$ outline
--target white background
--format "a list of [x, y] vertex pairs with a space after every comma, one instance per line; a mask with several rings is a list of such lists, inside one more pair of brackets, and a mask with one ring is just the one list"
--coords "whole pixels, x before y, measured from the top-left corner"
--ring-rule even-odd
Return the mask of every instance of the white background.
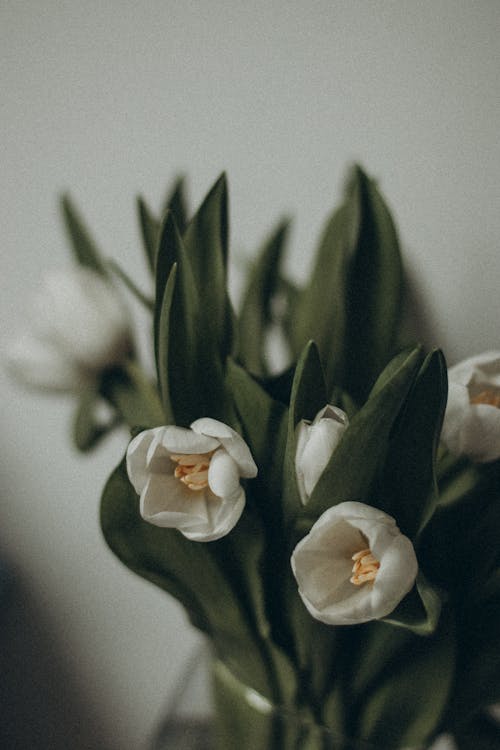
[[[223, 168], [229, 172], [233, 251], [251, 253], [277, 218], [287, 212], [295, 217], [290, 268], [303, 276], [322, 223], [337, 199], [346, 165], [355, 158], [377, 177], [397, 219], [409, 269], [425, 314], [424, 329], [426, 343], [442, 345], [450, 362], [488, 348], [499, 348], [500, 217], [499, 72], [500, 5], [497, 1], [301, 2], [171, 2], [4, 0], [0, 2], [1, 98], [1, 306], [2, 346], [24, 325], [28, 302], [44, 269], [66, 263], [69, 256], [57, 215], [57, 195], [68, 188], [89, 221], [106, 253], [118, 259], [145, 286], [147, 278], [139, 248], [133, 198], [140, 191], [157, 207], [171, 178], [180, 170], [189, 174], [193, 204], [198, 202]], [[24, 602], [17, 625], [17, 684], [8, 687], [13, 704], [21, 700], [42, 734], [54, 732], [51, 742], [41, 736], [30, 746], [59, 748], [57, 734], [66, 733], [61, 746], [133, 750], [144, 748], [196, 638], [177, 604], [128, 572], [104, 547], [97, 521], [98, 496], [105, 478], [122, 454], [126, 436], [117, 434], [96, 454], [81, 459], [67, 440], [72, 404], [19, 391], [2, 375], [0, 554], [14, 566]], [[24, 686], [27, 668], [40, 671], [39, 717]], [[71, 729], [80, 713], [87, 719], [79, 734]]]

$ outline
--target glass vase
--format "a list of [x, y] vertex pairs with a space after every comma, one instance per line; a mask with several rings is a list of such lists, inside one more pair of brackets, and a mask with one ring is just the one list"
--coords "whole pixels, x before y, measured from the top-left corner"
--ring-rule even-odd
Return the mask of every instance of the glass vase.
[[213, 659], [207, 649], [202, 649], [193, 656], [180, 680], [171, 703], [151, 745], [152, 750], [456, 750], [450, 739], [442, 737], [431, 746], [401, 747], [387, 739], [383, 746], [373, 744], [360, 739], [350, 739], [318, 723], [303, 711], [276, 706], [235, 677], [221, 660]]

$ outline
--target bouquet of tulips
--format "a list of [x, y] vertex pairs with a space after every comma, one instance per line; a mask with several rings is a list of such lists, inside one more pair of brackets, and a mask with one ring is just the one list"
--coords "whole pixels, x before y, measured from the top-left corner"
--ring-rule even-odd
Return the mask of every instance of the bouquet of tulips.
[[[122, 462], [112, 473], [102, 495], [101, 520], [104, 537], [115, 554], [133, 571], [167, 591], [183, 604], [192, 623], [207, 635], [214, 652], [220, 747], [324, 748], [327, 734], [352, 742], [344, 747], [425, 748], [441, 733], [452, 734], [459, 750], [490, 750], [500, 747], [500, 733], [493, 706], [500, 696], [500, 351], [474, 356], [448, 370], [441, 350], [427, 351], [409, 340], [400, 249], [393, 220], [375, 181], [356, 165], [349, 174], [341, 204], [331, 215], [322, 234], [309, 282], [301, 288], [282, 272], [289, 226], [282, 221], [266, 240], [250, 268], [237, 315], [227, 292], [228, 240], [227, 184], [222, 175], [193, 215], [188, 211], [183, 180], [176, 182], [159, 217], [140, 198], [138, 205], [145, 255], [152, 277], [151, 289], [141, 290], [115, 261], [105, 261], [68, 197], [61, 205], [76, 261], [74, 269], [50, 275], [39, 299], [34, 330], [18, 340], [9, 355], [17, 377], [35, 386], [76, 393], [74, 436], [79, 449], [88, 450], [118, 423], [130, 427], [131, 439]], [[150, 312], [156, 374], [152, 378], [138, 356], [125, 301], [133, 293]], [[262, 728], [262, 720], [276, 708], [325, 732], [299, 736]], [[277, 374], [269, 359], [271, 335], [280, 336], [288, 354], [287, 366]]]

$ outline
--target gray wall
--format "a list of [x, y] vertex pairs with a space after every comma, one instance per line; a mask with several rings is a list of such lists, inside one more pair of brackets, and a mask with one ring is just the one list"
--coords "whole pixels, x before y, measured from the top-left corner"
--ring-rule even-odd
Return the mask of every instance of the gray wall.
[[[250, 252], [284, 211], [295, 216], [291, 270], [303, 275], [322, 222], [338, 196], [345, 165], [356, 158], [377, 176], [398, 220], [409, 269], [425, 312], [425, 340], [442, 345], [450, 361], [499, 345], [500, 214], [499, 71], [500, 4], [494, 0], [386, 2], [176, 2], [4, 1], [0, 3], [0, 38], [2, 82], [0, 222], [2, 249], [0, 312], [3, 345], [23, 323], [29, 298], [43, 269], [67, 263], [68, 254], [57, 216], [56, 197], [68, 187], [95, 229], [102, 246], [145, 285], [146, 275], [139, 252], [133, 199], [140, 190], [157, 206], [167, 182], [179, 169], [189, 173], [193, 201], [198, 201], [222, 168], [228, 170], [231, 190], [233, 249]], [[40, 739], [36, 745], [29, 739], [12, 747], [57, 747], [41, 738], [57, 725], [68, 747], [143, 748], [196, 639], [177, 604], [128, 573], [105, 549], [97, 525], [97, 502], [102, 483], [124, 449], [125, 435], [115, 435], [96, 456], [79, 458], [67, 440], [71, 403], [19, 392], [2, 374], [2, 412], [0, 546], [21, 582], [12, 625], [1, 639], [5, 650], [8, 632], [27, 633], [17, 638], [10, 703], [32, 706], [25, 682], [51, 683], [46, 706], [41, 699], [26, 713]], [[86, 732], [77, 739], [74, 728], [76, 715], [85, 716]]]

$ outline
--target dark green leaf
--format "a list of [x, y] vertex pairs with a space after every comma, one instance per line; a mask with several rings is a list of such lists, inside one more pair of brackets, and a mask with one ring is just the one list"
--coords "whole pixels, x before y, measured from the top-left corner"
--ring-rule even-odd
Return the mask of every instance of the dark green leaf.
[[346, 316], [346, 375], [348, 379], [341, 383], [358, 401], [362, 401], [373, 384], [378, 374], [393, 354], [401, 317], [402, 269], [398, 238], [392, 218], [374, 180], [370, 179], [359, 167], [355, 167], [351, 179], [351, 187], [347, 189], [351, 199], [359, 201], [359, 231], [349, 269]]
[[497, 573], [496, 579], [497, 585], [490, 584], [488, 596], [480, 596], [482, 592], [478, 591], [480, 598], [470, 603], [470, 610], [466, 610], [468, 603], [466, 598], [461, 615], [461, 627], [462, 647], [460, 653], [460, 661], [457, 675], [453, 709], [454, 723], [459, 724], [465, 722], [477, 712], [500, 701], [500, 651], [499, 644], [500, 622], [500, 590]]
[[129, 361], [122, 367], [105, 371], [102, 376], [100, 387], [100, 392], [115, 408], [117, 412], [129, 427], [141, 426], [143, 428], [165, 424], [165, 415], [160, 402], [156, 388], [149, 380], [135, 362]]
[[224, 173], [217, 181], [188, 225], [183, 236], [183, 242], [193, 275], [201, 307], [208, 326], [208, 333], [222, 360], [230, 352], [232, 339], [232, 312], [226, 288], [227, 275], [228, 235], [228, 199], [226, 178]]
[[88, 230], [73, 203], [68, 195], [63, 195], [61, 202], [61, 207], [65, 226], [75, 257], [80, 264], [89, 267], [104, 277], [107, 273], [99, 251]]
[[266, 504], [270, 498], [272, 504], [264, 509], [269, 514], [279, 515], [279, 499], [281, 495], [283, 463], [286, 436], [287, 410], [283, 404], [272, 399], [251, 375], [229, 358], [227, 369], [227, 382], [242, 429], [243, 436], [248, 444], [259, 470], [259, 479], [266, 488]]
[[357, 165], [350, 174], [342, 204], [331, 216], [321, 240], [310, 285], [300, 294], [290, 332], [294, 350], [297, 354], [308, 339], [314, 339], [317, 343], [325, 366], [328, 389], [340, 386], [360, 402], [365, 399], [378, 374], [394, 353], [400, 319], [402, 272], [398, 240], [390, 214], [375, 184]]
[[101, 505], [101, 525], [106, 541], [114, 553], [133, 571], [176, 597], [186, 609], [193, 624], [211, 637], [217, 652], [225, 659], [232, 671], [250, 686], [267, 696], [276, 699], [270, 677], [269, 666], [263, 645], [250, 627], [239, 601], [217, 560], [217, 543], [198, 543], [189, 541], [176, 530], [157, 527], [144, 521], [139, 514], [139, 501], [128, 480], [124, 461], [111, 476], [104, 490]]
[[404, 658], [404, 652], [411, 647], [412, 639], [416, 637], [410, 631], [399, 628], [395, 628], [386, 622], [379, 620], [375, 620], [358, 627], [352, 631], [345, 629], [341, 636], [340, 647], [350, 655], [345, 670], [347, 675], [348, 685], [348, 693], [352, 701], [362, 700], [363, 696], [384, 678], [384, 673], [389, 673], [400, 658]]
[[387, 748], [417, 747], [426, 746], [427, 741], [437, 732], [448, 702], [454, 674], [456, 649], [453, 624], [447, 620], [431, 639], [415, 637], [382, 678], [376, 681], [370, 693], [359, 708], [359, 736], [375, 744]]
[[138, 197], [137, 201], [137, 205], [143, 245], [147, 262], [151, 272], [155, 271], [157, 248], [160, 229], [160, 221], [155, 217], [142, 197]]
[[418, 635], [426, 636], [432, 634], [438, 625], [442, 606], [440, 594], [436, 590], [426, 579], [421, 571], [419, 571], [415, 586], [392, 613], [384, 618], [386, 622], [406, 629]]
[[[171, 291], [173, 295], [174, 276], [171, 272], [179, 257], [183, 253], [182, 242], [176, 227], [174, 218], [171, 213], [167, 213], [162, 224], [158, 244], [158, 251], [156, 260], [155, 277], [155, 299], [154, 322], [154, 340], [156, 361], [158, 366], [158, 354], [160, 317], [165, 307], [165, 298], [167, 283], [170, 279]], [[159, 371], [159, 380], [162, 385], [162, 378]]]
[[493, 716], [483, 712], [476, 716], [469, 722], [454, 733], [454, 737], [458, 750], [499, 750], [500, 746], [500, 723], [498, 719]]
[[[417, 347], [399, 366], [397, 370], [389, 365], [391, 375], [387, 380], [382, 373], [383, 385], [378, 385], [364, 406], [355, 416], [343, 436], [323, 474], [320, 478], [307, 505], [302, 514], [312, 519], [316, 518], [328, 508], [341, 502], [351, 500], [365, 502], [370, 502], [369, 495], [380, 470], [387, 451], [391, 430], [406, 400], [409, 391], [421, 366], [423, 357], [422, 351]], [[379, 507], [384, 498], [376, 498], [373, 504]]]
[[[155, 348], [159, 381], [165, 410], [172, 411], [176, 424], [186, 426], [201, 416], [209, 416], [228, 422], [228, 406], [225, 394], [223, 367], [218, 351], [210, 334], [210, 312], [204, 309], [195, 281], [190, 262], [177, 229], [172, 214], [167, 214], [160, 239], [157, 267], [157, 294], [155, 314]], [[167, 280], [165, 274], [167, 270], [171, 273]]]
[[169, 210], [173, 214], [180, 234], [183, 235], [187, 227], [189, 218], [188, 213], [185, 178], [180, 175], [174, 182], [166, 197], [161, 215], [165, 215]]
[[299, 337], [295, 329], [295, 324], [298, 319], [298, 308], [301, 298], [301, 292], [297, 285], [285, 277], [280, 276], [278, 280], [277, 293], [282, 301], [282, 309], [278, 322], [283, 332], [286, 343], [290, 353], [296, 351], [297, 355], [300, 354], [300, 344]]
[[250, 273], [246, 289], [244, 293], [238, 321], [239, 343], [239, 358], [245, 367], [257, 375], [263, 375], [267, 373], [266, 359], [264, 350], [266, 333], [272, 321], [272, 301], [279, 285], [279, 269], [288, 233], [289, 221], [282, 221], [260, 250], [256, 263]]
[[435, 459], [446, 403], [447, 389], [446, 365], [441, 351], [435, 351], [426, 358], [407, 399], [404, 410], [393, 431], [380, 485], [380, 494], [384, 499], [384, 510], [397, 519], [398, 525], [403, 533], [413, 539], [433, 514], [437, 503], [437, 484], [435, 474]]
[[358, 230], [359, 217], [356, 204], [346, 203], [336, 210], [328, 222], [321, 239], [317, 253], [314, 271], [308, 287], [296, 298], [293, 308], [294, 315], [288, 328], [295, 354], [298, 355], [308, 340], [315, 340], [323, 357], [327, 372], [327, 381], [330, 386], [343, 384], [346, 339], [345, 334], [347, 322], [346, 317], [347, 302], [346, 297], [349, 253]]

